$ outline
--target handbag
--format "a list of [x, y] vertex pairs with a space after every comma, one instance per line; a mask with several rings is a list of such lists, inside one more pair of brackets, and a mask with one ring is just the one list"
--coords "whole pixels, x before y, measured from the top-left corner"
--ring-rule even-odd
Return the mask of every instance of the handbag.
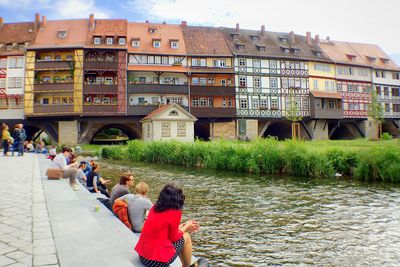
[[59, 179], [63, 178], [64, 172], [62, 169], [52, 168], [48, 168], [46, 172], [46, 174], [49, 180]]

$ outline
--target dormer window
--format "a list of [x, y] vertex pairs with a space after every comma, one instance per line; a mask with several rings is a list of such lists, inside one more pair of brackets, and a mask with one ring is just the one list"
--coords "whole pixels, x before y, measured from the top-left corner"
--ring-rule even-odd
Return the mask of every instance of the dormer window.
[[126, 38], [125, 37], [121, 37], [117, 40], [119, 41], [119, 45], [125, 45], [126, 43]]
[[153, 47], [156, 48], [160, 48], [161, 46], [161, 40], [153, 40]]
[[372, 63], [376, 61], [376, 58], [375, 57], [367, 56], [365, 57], [369, 60], [368, 61]]
[[290, 52], [290, 50], [288, 48], [284, 48], [284, 52], [287, 54], [291, 53]]
[[67, 36], [67, 31], [65, 30], [59, 30], [57, 33], [57, 37], [60, 39], [65, 39]]
[[300, 52], [300, 50], [298, 49], [293, 49], [295, 55], [296, 53], [298, 55]]
[[157, 31], [157, 29], [155, 28], [149, 28], [149, 32], [152, 33], [156, 33]]
[[258, 36], [254, 35], [252, 36], [251, 37], [252, 41], [254, 42], [258, 42], [259, 38]]
[[240, 51], [244, 51], [244, 45], [240, 44], [241, 45], [237, 45], [238, 50]]
[[322, 57], [322, 53], [320, 52], [316, 52], [316, 56], [320, 58]]
[[349, 60], [351, 61], [355, 61], [356, 57], [356, 55], [348, 54], [346, 55]]
[[112, 45], [113, 43], [113, 38], [111, 37], [107, 37], [106, 40], [106, 44], [108, 45]]
[[239, 38], [239, 34], [237, 33], [231, 33], [233, 40], [238, 40]]
[[285, 44], [289, 43], [287, 42], [289, 41], [285, 38], [280, 38], [282, 43]]
[[265, 50], [266, 52], [265, 47], [259, 47], [259, 51], [261, 52], [265, 52]]
[[99, 37], [94, 37], [93, 40], [94, 45], [100, 45], [101, 41], [101, 38]]
[[383, 62], [382, 63], [386, 64], [389, 63], [389, 59], [385, 58], [381, 58], [379, 59]]
[[18, 48], [22, 50], [23, 48], [24, 50], [25, 44], [24, 43], [20, 43], [19, 45], [18, 43]]
[[7, 44], [6, 47], [7, 50], [12, 50], [12, 44]]
[[140, 47], [140, 39], [132, 39], [131, 43], [132, 47]]
[[177, 40], [171, 40], [170, 44], [172, 49], [177, 49], [179, 47], [178, 42]]

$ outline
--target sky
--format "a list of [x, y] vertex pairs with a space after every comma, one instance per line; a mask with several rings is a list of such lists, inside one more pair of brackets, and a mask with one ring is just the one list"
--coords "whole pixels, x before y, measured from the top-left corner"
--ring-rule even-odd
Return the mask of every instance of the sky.
[[304, 35], [309, 30], [313, 35], [318, 34], [324, 39], [328, 36], [333, 40], [378, 44], [400, 67], [400, 32], [399, 28], [400, 0], [392, 0], [369, 1], [363, 0], [224, 0], [66, 0], [0, 0], [0, 15], [6, 22], [32, 21], [36, 12], [46, 16], [48, 20], [86, 18], [93, 12], [96, 18], [121, 18], [130, 21], [142, 21], [176, 23], [187, 21], [189, 25], [221, 26], [234, 28], [237, 22], [244, 29], [259, 29], [262, 24], [270, 31], [285, 32], [293, 31], [298, 34]]

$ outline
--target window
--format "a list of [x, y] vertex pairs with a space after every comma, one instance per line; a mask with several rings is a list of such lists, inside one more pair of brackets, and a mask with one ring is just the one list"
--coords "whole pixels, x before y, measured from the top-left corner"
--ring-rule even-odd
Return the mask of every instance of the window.
[[246, 87], [246, 77], [244, 76], [239, 76], [239, 87]]
[[252, 108], [255, 109], [259, 109], [259, 99], [252, 99]]
[[208, 98], [208, 106], [211, 107], [213, 106], [213, 99], [212, 98]]
[[385, 112], [390, 112], [390, 104], [386, 103], [385, 104]]
[[192, 101], [192, 106], [197, 106], [195, 107], [199, 106], [199, 98], [193, 98]]
[[278, 87], [277, 84], [277, 78], [270, 78], [270, 87], [273, 88], [277, 88]]
[[205, 78], [200, 78], [200, 84], [201, 86], [205, 86], [206, 85], [207, 79]]
[[61, 61], [62, 60], [61, 55], [55, 55], [55, 56], [54, 60], [57, 61]]
[[112, 45], [113, 43], [113, 38], [111, 37], [107, 37], [106, 40], [106, 44], [108, 45]]
[[299, 54], [301, 52], [299, 51], [301, 50], [297, 49], [292, 50], [294, 51], [294, 54]]
[[206, 59], [204, 58], [192, 58], [192, 66], [206, 66]]
[[67, 31], [63, 30], [62, 31], [58, 31], [57, 36], [59, 39], [65, 39], [67, 36]]
[[233, 105], [233, 103], [232, 98], [228, 98], [228, 107], [232, 107]]
[[114, 80], [113, 77], [105, 77], [104, 80], [104, 84], [109, 85], [110, 85], [114, 84]]
[[400, 96], [400, 92], [399, 88], [396, 88], [392, 87], [392, 96]]
[[139, 47], [140, 45], [140, 41], [138, 40], [133, 40], [132, 43], [132, 47]]
[[177, 136], [180, 137], [185, 137], [186, 135], [186, 122], [177, 122]]
[[11, 88], [15, 88], [16, 86], [16, 78], [9, 78], [9, 82], [8, 87]]
[[11, 44], [7, 44], [6, 47], [7, 50], [12, 50], [13, 45]]
[[6, 79], [4, 78], [0, 78], [0, 88], [5, 88], [6, 86]]
[[151, 127], [150, 123], [147, 123], [147, 128], [146, 126], [147, 130], [147, 137], [150, 138], [151, 136]]
[[49, 98], [43, 98], [42, 101], [43, 106], [44, 105], [48, 105], [49, 103]]
[[121, 37], [117, 40], [119, 40], [119, 45], [125, 45], [126, 43], [126, 38], [125, 37]]
[[160, 48], [161, 46], [161, 41], [157, 40], [153, 41], [153, 47], [156, 48]]
[[170, 111], [168, 116], [179, 116], [178, 112], [175, 110], [171, 110], [173, 111]]
[[400, 78], [400, 73], [392, 73], [392, 79], [399, 80]]
[[240, 99], [240, 108], [243, 109], [247, 109], [247, 99]]
[[239, 67], [246, 67], [246, 59], [244, 58], [239, 58]]
[[278, 104], [278, 100], [276, 99], [271, 99], [271, 109], [273, 110], [277, 110], [279, 108]]
[[376, 91], [377, 95], [380, 95], [381, 93], [381, 87], [380, 86], [376, 86]]
[[319, 89], [318, 82], [317, 78], [316, 80], [315, 78], [313, 81], [313, 88], [315, 89]]
[[222, 107], [226, 107], [227, 106], [226, 99], [227, 98], [223, 98], [222, 101]]
[[260, 46], [259, 47], [259, 51], [261, 52], [265, 52], [266, 51], [265, 48], [266, 47]]
[[0, 108], [8, 108], [8, 106], [7, 99], [5, 98], [0, 98]]
[[270, 60], [269, 62], [270, 68], [276, 68], [277, 66], [277, 62], [274, 60]]
[[170, 137], [171, 135], [171, 123], [169, 122], [162, 122], [162, 137]]
[[290, 52], [290, 50], [286, 48], [285, 47], [284, 52], [287, 54], [291, 53]]
[[22, 79], [23, 78], [19, 77], [17, 79], [16, 77], [16, 82], [15, 87], [17, 88], [21, 88], [22, 86]]
[[145, 103], [145, 98], [143, 97], [138, 97], [138, 104], [139, 104], [141, 105]]
[[212, 78], [208, 78], [207, 83], [207, 85], [211, 86], [215, 84], [215, 80]]
[[0, 68], [3, 69], [7, 68], [7, 59], [0, 59]]
[[266, 99], [261, 99], [260, 102], [260, 108], [263, 109], [267, 109], [268, 107], [268, 100]]
[[167, 65], [169, 64], [168, 57], [167, 56], [163, 56], [161, 57], [162, 63], [162, 64]]
[[256, 88], [260, 88], [261, 86], [261, 78], [259, 77], [254, 77], [254, 81], [253, 79], [254, 83], [254, 87]]
[[384, 87], [384, 96], [389, 96], [389, 87]]
[[225, 79], [221, 79], [220, 83], [222, 87], [223, 86], [226, 86], [227, 84]]
[[9, 104], [10, 108], [17, 108], [18, 104], [18, 102], [16, 98], [10, 98], [9, 100]]
[[177, 49], [179, 47], [178, 42], [179, 41], [171, 41], [171, 48], [173, 49]]
[[244, 51], [244, 45], [237, 45], [238, 50], [240, 51]]
[[99, 37], [94, 37], [93, 40], [94, 45], [99, 45], [101, 42], [101, 38]]
[[217, 59], [219, 60], [214, 60], [214, 67], [225, 67], [226, 65], [226, 60], [224, 59]]
[[198, 77], [194, 77], [190, 80], [192, 81], [192, 85], [198, 85], [199, 83], [199, 78]]
[[207, 99], [205, 98], [200, 98], [199, 105], [203, 107], [207, 106]]
[[151, 99], [153, 100], [151, 100], [153, 105], [158, 105], [159, 103], [159, 98], [157, 97], [152, 97]]
[[335, 109], [335, 107], [334, 100], [329, 100], [328, 103], [328, 109], [332, 109], [331, 110]]
[[149, 32], [152, 33], [156, 33], [157, 31], [157, 29], [155, 28], [149, 28]]
[[393, 104], [393, 112], [400, 112], [400, 104]]
[[73, 59], [73, 55], [67, 55], [66, 58], [67, 61], [72, 61]]
[[102, 100], [102, 104], [109, 105], [110, 103], [110, 98], [108, 97], [103, 97]]
[[307, 98], [303, 98], [303, 109], [305, 110], [309, 110], [309, 99]]
[[17, 62], [16, 58], [9, 58], [8, 63], [9, 68], [16, 68], [16, 60]]

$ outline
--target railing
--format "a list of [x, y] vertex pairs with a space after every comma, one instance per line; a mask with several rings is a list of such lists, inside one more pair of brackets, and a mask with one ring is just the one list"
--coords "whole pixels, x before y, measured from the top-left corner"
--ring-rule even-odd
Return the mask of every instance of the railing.
[[368, 111], [364, 110], [344, 110], [343, 112], [343, 116], [349, 118], [358, 118], [356, 117], [364, 118], [368, 117]]
[[59, 70], [64, 69], [72, 69], [74, 66], [74, 61], [36, 61], [35, 64], [35, 70], [41, 70], [41, 69], [45, 70], [52, 69], [50, 70], [57, 69]]
[[105, 94], [110, 93], [117, 93], [118, 91], [118, 85], [113, 84], [109, 85], [105, 84], [84, 84], [83, 87], [83, 93], [101, 93]]
[[183, 94], [188, 95], [188, 85], [163, 84], [135, 84], [131, 85], [128, 85], [128, 93], [131, 94], [154, 93], [157, 94]]
[[84, 63], [84, 67], [85, 69], [100, 70], [107, 70], [109, 69], [114, 70], [118, 69], [118, 62], [116, 61], [85, 61]]
[[128, 108], [128, 115], [138, 115], [143, 116], [147, 115], [153, 111], [154, 110], [158, 108], [158, 105], [133, 105], [135, 106], [129, 105]]
[[83, 105], [83, 113], [95, 113], [99, 115], [100, 115], [104, 113], [117, 113], [118, 111], [118, 106], [116, 105]]
[[34, 91], [73, 91], [74, 89], [74, 83], [35, 83], [34, 86]]
[[231, 86], [195, 86], [191, 85], [190, 90], [191, 96], [229, 96], [234, 97], [235, 95], [235, 87]]
[[33, 108], [33, 112], [34, 114], [47, 113], [55, 114], [56, 113], [73, 113], [74, 111], [74, 106], [73, 104], [61, 105], [41, 105], [35, 104]]
[[196, 117], [207, 117], [220, 118], [225, 117], [223, 118], [230, 117], [236, 117], [236, 108], [232, 107], [223, 108], [221, 107], [191, 107], [190, 110], [191, 114]]

